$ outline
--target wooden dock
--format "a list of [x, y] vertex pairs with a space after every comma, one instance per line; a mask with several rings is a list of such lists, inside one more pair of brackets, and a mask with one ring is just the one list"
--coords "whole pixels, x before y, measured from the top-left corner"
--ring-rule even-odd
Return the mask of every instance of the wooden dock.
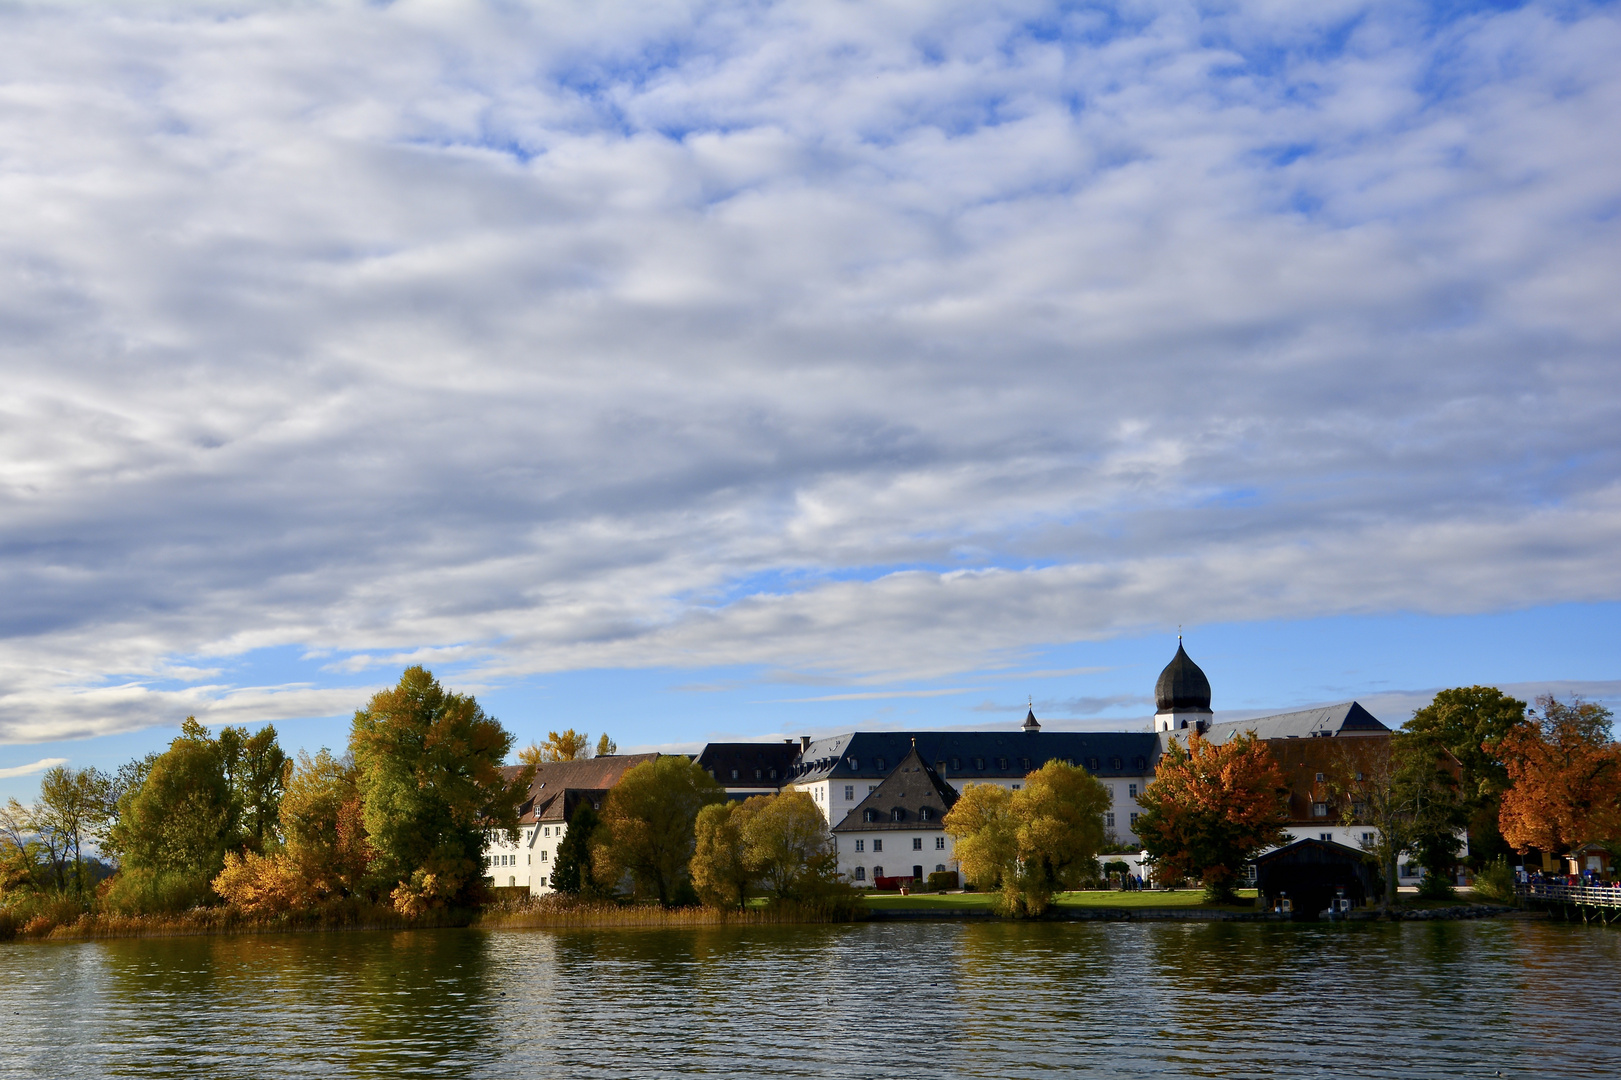
[[1527, 883], [1516, 886], [1517, 895], [1523, 904], [1558, 912], [1569, 921], [1579, 917], [1583, 922], [1598, 921], [1606, 925], [1612, 922], [1621, 922], [1621, 888], [1609, 885], [1576, 885], [1545, 883]]

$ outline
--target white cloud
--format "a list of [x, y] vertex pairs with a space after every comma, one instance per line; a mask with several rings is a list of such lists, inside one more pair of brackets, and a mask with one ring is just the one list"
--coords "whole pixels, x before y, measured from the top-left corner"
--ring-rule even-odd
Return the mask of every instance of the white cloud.
[[1402, 610], [1461, 613], [1621, 596], [1618, 416], [1621, 154], [1603, 137], [1621, 108], [1621, 26], [1611, 8], [1536, 4], [1438, 21], [1408, 6], [1233, 4], [1216, 13], [1151, 2], [1078, 13], [1041, 5], [347, 5], [9, 9], [0, 20], [0, 354], [0, 741], [31, 741], [126, 730], [195, 712], [209, 722], [346, 712], [369, 690], [236, 686], [214, 660], [278, 644], [328, 656], [334, 673], [454, 661], [484, 679], [586, 666], [741, 664], [878, 681], [974, 671], [1043, 644], [1187, 622]]
[[56, 766], [66, 764], [69, 759], [65, 758], [44, 758], [30, 764], [6, 768], [0, 768], [0, 779], [9, 779], [41, 773]]

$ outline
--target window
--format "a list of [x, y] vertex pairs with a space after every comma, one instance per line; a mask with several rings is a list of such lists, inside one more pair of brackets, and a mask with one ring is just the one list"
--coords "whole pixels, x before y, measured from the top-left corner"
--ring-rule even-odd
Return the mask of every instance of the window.
[[867, 790], [869, 794], [877, 790], [877, 785], [868, 785]]
[[861, 881], [865, 881], [865, 867], [857, 866], [854, 870], [854, 880]]
[[1325, 782], [1325, 774], [1321, 772], [1317, 772], [1315, 775], [1315, 783], [1321, 783]]
[[1135, 831], [1139, 815], [1138, 813], [1132, 812], [1129, 817], [1129, 823], [1131, 828]]
[[1315, 817], [1328, 817], [1328, 804], [1325, 802], [1313, 802], [1312, 815]]
[[1088, 758], [1086, 767], [1090, 770], [1094, 772], [1098, 771], [1100, 764], [1099, 758], [1095, 757]]
[[946, 868], [943, 864], [937, 864], [935, 868], [935, 873], [944, 873]]
[[730, 770], [730, 778], [733, 780], [737, 780], [739, 777], [739, 770], [735, 769]]
[[892, 809], [892, 821], [899, 822], [904, 820], [904, 809], [897, 807]]
[[945, 850], [945, 836], [937, 836], [935, 839], [935, 850]]
[[515, 876], [509, 876], [509, 887], [515, 887], [516, 882]]
[[1030, 771], [1031, 767], [1030, 759], [1027, 757], [1020, 757], [1020, 767], [1026, 771]]
[[778, 777], [778, 771], [775, 767], [769, 770], [769, 778], [772, 780], [776, 780]]
[[876, 822], [877, 818], [877, 813], [875, 809], [868, 808], [863, 811], [863, 821], [869, 823]]
[[864, 839], [855, 839], [855, 852], [863, 852], [865, 847], [865, 843]]
[[1375, 841], [1375, 834], [1371, 832], [1363, 832], [1361, 835], [1361, 841], [1363, 845], [1371, 846]]
[[1123, 768], [1123, 762], [1122, 758], [1115, 756], [1110, 759], [1111, 769], [1119, 770]]
[[881, 757], [877, 757], [875, 760], [875, 768], [881, 772], [885, 769], [885, 759]]
[[985, 767], [985, 759], [981, 757], [977, 757], [973, 759], [974, 768], [977, 770], [983, 770]]
[[1138, 756], [1134, 758], [1134, 767], [1139, 771], [1146, 770], [1147, 766], [1146, 758], [1142, 756]]
[[1134, 783], [1128, 785], [1128, 794], [1130, 799], [1136, 799], [1138, 794], [1138, 785]]
[[1319, 839], [1325, 842], [1332, 842], [1334, 834], [1326, 832], [1319, 834]]
[[543, 829], [543, 835], [548, 838], [550, 837], [551, 831], [549, 827]]
[[925, 821], [929, 821], [933, 819], [934, 813], [932, 808], [924, 807], [919, 810], [919, 819]]
[[1364, 782], [1364, 774], [1359, 771], [1355, 773], [1355, 782]]
[[875, 853], [882, 852], [882, 838], [875, 838], [873, 842], [873, 850]]
[[957, 757], [952, 757], [950, 760], [950, 768], [953, 770], [961, 770], [961, 760]]
[[1011, 784], [1011, 790], [1017, 791], [1022, 789], [1022, 785], [1018, 783]]
[[1115, 814], [1112, 812], [1105, 812], [1105, 827], [1111, 829], [1115, 827]]
[[533, 865], [533, 854], [526, 855], [526, 865]]
[[854, 785], [846, 785], [844, 788], [844, 799], [847, 801], [854, 801]]
[[543, 848], [540, 852], [541, 862], [545, 863], [549, 861], [549, 851]]
[[922, 837], [914, 837], [912, 840], [912, 850], [917, 851], [923, 850]]
[[997, 768], [1004, 771], [1009, 768], [1008, 759], [1004, 757], [999, 757], [997, 760]]
[[754, 777], [757, 781], [763, 779], [763, 771], [758, 768], [754, 770]]
[[875, 880], [884, 876], [883, 873], [883, 869], [880, 865], [873, 868], [873, 876]]

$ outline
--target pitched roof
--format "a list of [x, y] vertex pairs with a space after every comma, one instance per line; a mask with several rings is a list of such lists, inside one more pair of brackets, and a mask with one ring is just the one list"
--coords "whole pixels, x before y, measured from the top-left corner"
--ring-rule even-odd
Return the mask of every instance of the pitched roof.
[[[782, 742], [739, 742], [707, 744], [695, 761], [723, 785], [755, 785], [777, 787], [785, 781], [800, 749], [798, 741], [789, 740]], [[736, 779], [731, 779], [734, 769], [738, 774]]]
[[915, 745], [892, 773], [847, 814], [841, 822], [833, 827], [833, 832], [915, 831], [921, 828], [940, 828], [940, 823], [958, 798], [958, 792], [941, 778], [934, 768], [923, 759]]
[[1248, 731], [1263, 739], [1326, 737], [1361, 735], [1385, 732], [1391, 730], [1354, 700], [1329, 706], [1238, 721], [1228, 721], [1214, 724], [1203, 734], [1206, 739], [1219, 743], [1241, 732]]
[[918, 754], [951, 784], [994, 778], [1018, 779], [1054, 758], [1078, 765], [1099, 776], [1141, 776], [1149, 772], [1161, 749], [1154, 732], [1062, 732], [1005, 730], [985, 731], [852, 732], [812, 742], [786, 775], [789, 782], [801, 783], [823, 780], [876, 779], [888, 776], [915, 743]]
[[[637, 765], [658, 759], [657, 753], [630, 755], [606, 755], [582, 760], [540, 763], [520, 811], [520, 824], [531, 824], [544, 821], [565, 821], [578, 800], [565, 797], [566, 793], [583, 791], [597, 793], [605, 792], [617, 784], [625, 772]], [[502, 769], [508, 781], [516, 778], [523, 766], [508, 766]]]

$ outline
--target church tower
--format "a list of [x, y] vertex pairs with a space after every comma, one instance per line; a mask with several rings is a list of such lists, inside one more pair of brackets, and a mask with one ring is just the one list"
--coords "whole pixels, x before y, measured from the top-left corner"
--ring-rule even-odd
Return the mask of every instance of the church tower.
[[1185, 652], [1179, 635], [1177, 652], [1169, 664], [1163, 669], [1156, 683], [1156, 704], [1155, 731], [1175, 731], [1185, 729], [1204, 731], [1209, 727], [1212, 717], [1210, 684], [1204, 673]]

